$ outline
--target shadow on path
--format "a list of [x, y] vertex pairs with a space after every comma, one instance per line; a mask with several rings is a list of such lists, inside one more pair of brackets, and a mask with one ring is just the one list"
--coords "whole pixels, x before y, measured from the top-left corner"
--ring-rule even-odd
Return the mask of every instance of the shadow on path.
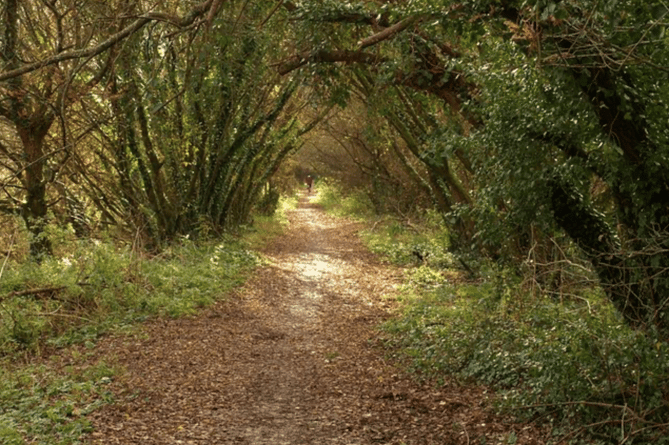
[[382, 350], [375, 344], [375, 325], [386, 319], [401, 272], [380, 262], [361, 245], [356, 234], [361, 225], [327, 216], [304, 195], [299, 208], [289, 214], [290, 228], [263, 251], [270, 264], [259, 269], [252, 279], [230, 299], [192, 318], [156, 321], [146, 325], [146, 338], [109, 338], [99, 346], [127, 372], [114, 385], [119, 401], [90, 415], [95, 431], [87, 437], [88, 443], [105, 444], [407, 444], [468, 444], [476, 437], [486, 436], [489, 444], [508, 433], [512, 426], [504, 425], [485, 410], [485, 391], [480, 388], [463, 388], [450, 384], [440, 387], [417, 384], [384, 359]]

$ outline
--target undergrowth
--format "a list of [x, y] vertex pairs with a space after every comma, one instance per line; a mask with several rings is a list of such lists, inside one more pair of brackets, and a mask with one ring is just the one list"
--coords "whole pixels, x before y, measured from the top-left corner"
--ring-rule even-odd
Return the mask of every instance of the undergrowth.
[[669, 444], [669, 345], [666, 338], [652, 331], [635, 331], [625, 324], [604, 293], [587, 274], [581, 282], [574, 280], [567, 292], [538, 291], [526, 285], [537, 279], [519, 271], [490, 264], [479, 268], [476, 280], [455, 269], [459, 264], [448, 251], [448, 235], [433, 215], [428, 214], [419, 222], [387, 218], [368, 221], [372, 228], [363, 236], [370, 248], [394, 263], [407, 266], [401, 296], [402, 310], [381, 328], [387, 350], [419, 377], [440, 383], [448, 379], [487, 385], [497, 391], [497, 409], [521, 420], [551, 425], [553, 443], [624, 444]]
[[[248, 273], [260, 262], [259, 257], [248, 249], [248, 242], [227, 235], [223, 239], [195, 242], [185, 237], [165, 249], [158, 255], [150, 256], [107, 241], [77, 240], [66, 255], [44, 259], [41, 263], [4, 260], [0, 277], [0, 444], [65, 444], [76, 443], [81, 434], [90, 429], [84, 416], [113, 397], [105, 388], [112, 377], [115, 370], [103, 363], [81, 366], [48, 366], [48, 357], [57, 357], [53, 352], [75, 344], [91, 349], [100, 335], [111, 332], [132, 331], [138, 323], [151, 317], [179, 317], [188, 315], [225, 297], [227, 291], [243, 282]], [[280, 224], [266, 220], [264, 226], [280, 231]]]
[[279, 200], [277, 206], [273, 215], [256, 215], [252, 225], [244, 228], [243, 238], [250, 249], [256, 250], [266, 245], [269, 240], [280, 235], [289, 224], [287, 217], [287, 211], [297, 208], [299, 200], [299, 195], [294, 195], [290, 196], [282, 196]]
[[654, 333], [635, 331], [627, 326], [598, 288], [582, 289], [579, 297], [558, 299], [530, 293], [521, 286], [521, 280], [512, 273], [497, 270], [473, 282], [447, 279], [448, 274], [426, 264], [408, 271], [401, 297], [403, 308], [401, 313], [383, 326], [385, 343], [390, 353], [404, 361], [417, 376], [439, 382], [451, 378], [487, 385], [498, 392], [497, 408], [524, 421], [548, 422], [552, 427], [555, 443], [669, 443], [669, 344]]
[[64, 444], [77, 443], [77, 439], [83, 434], [92, 430], [86, 416], [100, 406], [113, 400], [113, 395], [107, 388], [113, 377], [115, 370], [104, 363], [99, 363], [82, 369], [70, 366], [58, 371], [44, 365], [36, 365], [14, 368], [4, 366], [0, 368], [0, 395], [2, 402], [2, 409], [0, 413], [0, 443], [8, 445], [21, 445], [27, 443], [50, 444]]
[[101, 333], [152, 316], [166, 316], [177, 317], [193, 313], [196, 309], [210, 304], [243, 279], [243, 272], [256, 264], [258, 258], [235, 239], [230, 238], [222, 242], [196, 243], [184, 238], [179, 243], [166, 248], [159, 256], [145, 257], [128, 249], [101, 242], [82, 242], [77, 250], [68, 257], [46, 259], [40, 264], [29, 262], [14, 264], [6, 268], [0, 280], [0, 316], [0, 356], [40, 352], [44, 347], [65, 345], [95, 337]]
[[318, 182], [314, 202], [322, 206], [325, 211], [336, 216], [358, 219], [366, 219], [372, 217], [373, 213], [373, 206], [368, 197], [365, 193], [359, 190], [352, 190], [344, 194], [341, 188], [325, 179]]
[[457, 267], [455, 256], [449, 250], [449, 238], [448, 231], [434, 213], [428, 212], [423, 217], [420, 223], [412, 223], [407, 220], [403, 221], [392, 217], [386, 217], [376, 220], [370, 229], [363, 231], [362, 236], [370, 250], [382, 256], [394, 264], [401, 265], [412, 265], [425, 266], [431, 269], [441, 271]]
[[449, 235], [441, 217], [435, 211], [427, 211], [420, 215], [414, 215], [414, 223], [410, 217], [401, 218], [387, 215], [374, 215], [367, 195], [361, 191], [352, 191], [348, 193], [342, 193], [341, 188], [323, 181], [319, 186], [316, 202], [323, 206], [326, 211], [337, 216], [367, 221], [371, 227], [361, 234], [370, 250], [396, 265], [421, 264], [440, 269], [455, 267], [455, 258], [449, 251]]

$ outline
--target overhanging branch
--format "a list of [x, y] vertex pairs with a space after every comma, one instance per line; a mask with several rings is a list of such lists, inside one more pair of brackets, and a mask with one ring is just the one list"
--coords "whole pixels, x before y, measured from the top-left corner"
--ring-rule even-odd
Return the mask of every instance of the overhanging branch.
[[360, 51], [340, 50], [326, 51], [328, 50], [319, 50], [307, 54], [294, 56], [289, 59], [278, 64], [278, 72], [281, 76], [287, 74], [309, 63], [334, 63], [338, 62], [349, 63], [354, 63], [375, 64], [383, 62], [385, 59], [376, 55]]
[[357, 45], [361, 48], [365, 48], [376, 44], [380, 42], [391, 38], [413, 24], [422, 20], [427, 16], [424, 15], [413, 15], [375, 34], [360, 41]]
[[0, 82], [15, 78], [51, 65], [68, 60], [92, 57], [105, 51], [124, 39], [138, 31], [147, 24], [152, 21], [166, 21], [179, 27], [184, 27], [190, 25], [200, 16], [209, 10], [211, 6], [212, 0], [206, 0], [186, 15], [182, 17], [176, 17], [161, 13], [149, 13], [139, 18], [123, 29], [97, 45], [92, 47], [69, 51], [62, 52], [42, 60], [28, 64], [0, 74]]

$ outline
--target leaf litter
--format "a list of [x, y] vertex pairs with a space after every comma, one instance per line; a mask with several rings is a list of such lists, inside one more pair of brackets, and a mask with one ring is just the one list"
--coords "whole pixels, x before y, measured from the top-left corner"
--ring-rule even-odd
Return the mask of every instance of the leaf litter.
[[111, 336], [99, 341], [97, 355], [123, 370], [111, 385], [117, 401], [89, 415], [94, 429], [83, 441], [92, 444], [239, 444], [262, 445], [303, 444], [405, 444], [544, 443], [545, 431], [495, 415], [491, 407], [493, 395], [482, 386], [464, 386], [449, 381], [442, 385], [418, 380], [386, 356], [379, 344], [376, 326], [392, 315], [394, 290], [401, 280], [402, 270], [384, 263], [364, 248], [357, 236], [362, 224], [328, 216], [304, 195], [298, 208], [289, 215], [290, 228], [262, 251], [269, 262], [229, 298], [192, 317], [148, 322], [138, 337]]

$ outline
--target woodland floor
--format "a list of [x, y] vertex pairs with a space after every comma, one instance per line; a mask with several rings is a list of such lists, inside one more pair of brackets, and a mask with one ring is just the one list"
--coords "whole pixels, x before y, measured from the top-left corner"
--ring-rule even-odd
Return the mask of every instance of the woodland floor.
[[138, 336], [112, 336], [99, 341], [97, 355], [123, 370], [112, 384], [117, 401], [89, 415], [95, 430], [84, 439], [87, 444], [414, 444], [543, 443], [533, 426], [513, 424], [493, 414], [485, 388], [418, 383], [387, 358], [377, 339], [375, 326], [391, 315], [394, 289], [401, 279], [401, 270], [381, 262], [358, 241], [359, 224], [330, 217], [303, 196], [299, 208], [289, 214], [290, 228], [263, 251], [270, 264], [260, 268], [246, 284], [227, 300], [192, 317], [149, 322]]

